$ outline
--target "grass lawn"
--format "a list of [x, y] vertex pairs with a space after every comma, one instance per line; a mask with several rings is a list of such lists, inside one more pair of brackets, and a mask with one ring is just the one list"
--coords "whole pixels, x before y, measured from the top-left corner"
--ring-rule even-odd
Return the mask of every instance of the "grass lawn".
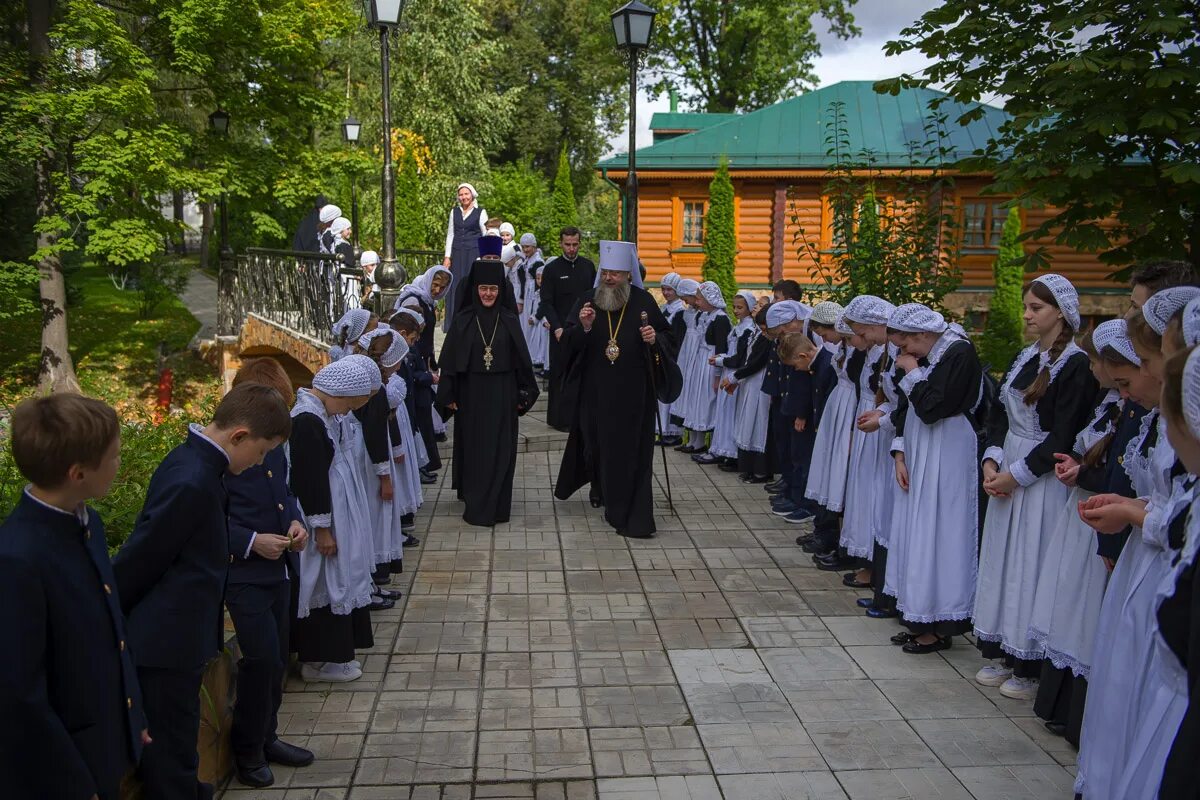
[[[154, 406], [159, 375], [160, 345], [168, 355], [165, 364], [174, 372], [174, 406], [179, 409], [215, 401], [219, 384], [214, 369], [185, 348], [200, 324], [177, 298], [171, 297], [158, 306], [151, 319], [139, 319], [139, 294], [115, 288], [103, 269], [88, 264], [72, 277], [72, 283], [81, 289], [81, 303], [67, 308], [70, 348], [83, 392], [112, 404], [124, 418], [139, 417]], [[40, 316], [35, 313], [9, 322], [0, 343], [0, 406], [9, 406], [35, 389], [40, 348]]]

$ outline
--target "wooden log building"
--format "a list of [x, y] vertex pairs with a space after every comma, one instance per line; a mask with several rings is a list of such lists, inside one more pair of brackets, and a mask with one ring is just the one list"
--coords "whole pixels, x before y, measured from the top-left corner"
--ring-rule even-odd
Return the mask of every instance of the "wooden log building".
[[[652, 118], [653, 145], [637, 150], [639, 251], [652, 285], [669, 271], [698, 279], [704, 259], [704, 222], [708, 201], [708, 187], [722, 155], [728, 159], [735, 195], [738, 284], [760, 288], [785, 277], [812, 287], [821, 283], [815, 264], [798, 242], [801, 227], [810, 239], [819, 234], [821, 250], [832, 248], [829, 203], [823, 193], [831, 166], [827, 143], [832, 115], [840, 108], [852, 158], [870, 150], [882, 203], [887, 201], [886, 174], [911, 168], [910, 143], [924, 141], [930, 101], [947, 96], [931, 89], [908, 89], [895, 96], [876, 93], [870, 80], [837, 83], [747, 114], [657, 113]], [[947, 304], [970, 317], [986, 309], [992, 283], [992, 269], [1006, 215], [1004, 197], [982, 195], [991, 177], [985, 174], [957, 174], [955, 207], [960, 217], [962, 288]], [[1052, 269], [1068, 276], [1081, 290], [1085, 315], [1106, 316], [1122, 311], [1127, 302], [1127, 287], [1105, 277], [1112, 271], [1093, 254], [1076, 251], [1048, 241], [1032, 240], [1027, 247], [1047, 246], [1052, 259]], [[953, 121], [963, 107], [947, 99], [943, 109], [950, 120], [945, 141], [954, 153], [949, 162], [980, 148], [1007, 117], [1003, 110], [985, 105], [983, 117], [963, 127]], [[623, 188], [627, 173], [627, 157], [623, 152], [596, 164], [601, 176]], [[1022, 211], [1025, 229], [1039, 225], [1053, 210]]]

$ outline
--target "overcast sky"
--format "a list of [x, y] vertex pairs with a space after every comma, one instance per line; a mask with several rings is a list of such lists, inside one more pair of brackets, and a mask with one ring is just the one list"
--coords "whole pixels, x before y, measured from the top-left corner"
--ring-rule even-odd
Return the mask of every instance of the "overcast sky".
[[[814, 70], [818, 78], [818, 86], [825, 86], [844, 80], [876, 80], [919, 71], [929, 63], [920, 53], [909, 53], [889, 58], [882, 52], [885, 42], [896, 37], [902, 29], [926, 11], [940, 4], [940, 0], [859, 0], [853, 7], [854, 20], [862, 32], [860, 36], [844, 41], [830, 34], [823, 20], [819, 26], [819, 37], [822, 53], [815, 61]], [[669, 101], [666, 95], [653, 100], [639, 92], [637, 147], [646, 147], [652, 143], [649, 125], [652, 112], [669, 110]], [[628, 132], [623, 130], [609, 141], [614, 153], [627, 150]]]

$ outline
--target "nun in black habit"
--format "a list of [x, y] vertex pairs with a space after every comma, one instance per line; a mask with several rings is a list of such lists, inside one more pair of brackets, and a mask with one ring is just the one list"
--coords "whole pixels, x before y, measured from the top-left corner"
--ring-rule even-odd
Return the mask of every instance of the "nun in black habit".
[[[485, 527], [509, 521], [519, 419], [535, 402], [539, 393], [526, 343], [516, 312], [511, 285], [505, 278], [503, 263], [485, 257], [475, 261], [459, 295], [458, 312], [451, 323], [440, 355], [441, 373], [436, 405], [443, 418], [455, 417], [452, 486], [466, 507], [462, 518], [470, 524]], [[479, 244], [484, 253], [492, 238], [499, 245], [499, 237], [484, 237]]]
[[595, 288], [582, 295], [567, 319], [561, 343], [565, 358], [564, 387], [578, 401], [554, 492], [557, 499], [566, 499], [590, 482], [592, 504], [605, 506], [605, 520], [623, 536], [649, 539], [656, 530], [653, 514], [652, 474], [658, 401], [672, 403], [682, 390], [682, 378], [668, 346], [670, 326], [652, 296], [642, 288], [635, 246], [630, 243], [602, 241]]

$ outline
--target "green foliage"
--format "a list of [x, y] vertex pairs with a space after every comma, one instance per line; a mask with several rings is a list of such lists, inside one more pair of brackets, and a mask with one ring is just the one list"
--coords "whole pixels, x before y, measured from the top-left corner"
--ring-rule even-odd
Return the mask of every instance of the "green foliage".
[[[185, 408], [207, 402], [220, 386], [210, 366], [185, 349], [200, 325], [175, 296], [165, 297], [148, 320], [140, 315], [141, 299], [137, 291], [123, 291], [114, 286], [107, 271], [91, 264], [82, 266], [75, 277], [80, 287], [80, 303], [72, 308], [68, 318], [71, 354], [77, 367], [82, 392], [109, 402], [124, 415], [138, 415], [153, 408], [159, 371], [161, 346], [169, 355], [164, 365], [174, 371], [174, 405]], [[40, 312], [31, 311], [5, 321], [5, 335], [0, 338], [0, 406], [13, 404], [36, 388], [39, 351]]]
[[921, 139], [908, 144], [908, 163], [899, 170], [880, 171], [870, 150], [851, 155], [843, 103], [833, 103], [830, 110], [826, 141], [830, 164], [823, 192], [830, 206], [830, 249], [823, 248], [821, 231], [806, 230], [796, 213], [791, 220], [798, 230], [796, 241], [801, 258], [813, 261], [822, 282], [812, 294], [826, 296], [844, 304], [858, 294], [874, 294], [897, 304], [916, 302], [944, 311], [943, 298], [962, 283], [958, 262], [958, 215], [954, 204], [955, 184], [946, 164], [954, 150], [947, 138], [944, 117], [932, 112], [927, 117]]
[[618, 238], [618, 222], [621, 211], [620, 195], [598, 176], [593, 173], [591, 183], [579, 203], [580, 226], [584, 233], [586, 250], [589, 242], [594, 243], [600, 240], [614, 240]]
[[397, 249], [423, 249], [428, 246], [425, 231], [421, 201], [420, 184], [415, 157], [411, 149], [405, 149], [401, 158], [399, 171], [396, 178], [395, 209], [396, 243]]
[[591, 167], [607, 149], [607, 140], [624, 124], [628, 100], [626, 92], [627, 67], [621, 53], [614, 46], [609, 16], [614, 6], [607, 0], [495, 0], [487, 5], [494, 36], [505, 46], [505, 56], [492, 65], [491, 77], [498, 86], [523, 87], [519, 105], [497, 107], [486, 118], [493, 119], [498, 112], [511, 114], [514, 123], [499, 147], [488, 153], [493, 164], [527, 160], [545, 176], [556, 170], [561, 141], [571, 142], [570, 161], [575, 165], [574, 186], [577, 197], [582, 197], [591, 183]]
[[[917, 50], [932, 62], [919, 76], [907, 75], [879, 86], [894, 93], [909, 85], [938, 85], [960, 102], [971, 103], [996, 94], [1005, 97], [1005, 110], [1013, 117], [961, 167], [968, 171], [993, 171], [992, 193], [1013, 195], [1021, 208], [1052, 206], [1057, 212], [1023, 235], [1023, 239], [1047, 238], [1071, 248], [1100, 251], [1101, 260], [1114, 266], [1154, 257], [1185, 258], [1200, 267], [1200, 127], [1200, 51], [1195, 0], [1158, 0], [1152, 4], [1123, 0], [1053, 0], [1034, 4], [1005, 0], [947, 0], [907, 28], [885, 48], [889, 56]], [[1027, 268], [1045, 268], [1049, 257], [1044, 247], [1027, 253]], [[962, 118], [964, 122], [982, 112], [971, 111]]]
[[32, 314], [37, 308], [36, 302], [38, 281], [38, 274], [32, 265], [18, 262], [0, 262], [0, 322], [7, 321], [20, 316]]
[[139, 298], [138, 311], [139, 319], [150, 319], [166, 301], [181, 294], [187, 285], [192, 268], [192, 264], [157, 256], [139, 270], [136, 290]]
[[490, 175], [489, 214], [502, 217], [513, 225], [518, 239], [524, 232], [533, 232], [541, 246], [557, 236], [557, 231], [551, 232], [551, 200], [546, 180], [533, 166], [531, 159], [526, 158], [520, 161], [506, 164], [492, 170]]
[[[149, 481], [155, 470], [170, 451], [187, 438], [188, 426], [191, 422], [206, 422], [211, 416], [211, 409], [206, 407], [190, 413], [169, 415], [161, 424], [154, 424], [144, 411], [133, 419], [123, 420], [121, 427], [121, 465], [114, 483], [106, 496], [89, 502], [103, 518], [109, 552], [115, 552], [131, 533], [144, 503]], [[19, 472], [13, 459], [11, 448], [6, 442], [0, 452], [0, 518], [6, 517], [15, 506], [27, 481]]]
[[833, 33], [843, 39], [859, 34], [849, 9], [855, 0], [665, 0], [659, 4], [649, 63], [652, 72], [658, 76], [650, 89], [657, 94], [675, 88], [692, 108], [712, 112], [746, 111], [766, 107], [817, 83], [812, 63], [821, 52], [814, 24], [819, 18], [827, 21]]
[[702, 279], [715, 282], [719, 286], [727, 302], [731, 302], [737, 288], [735, 275], [736, 243], [734, 205], [734, 189], [729, 172], [728, 158], [722, 157], [709, 187], [709, 202], [704, 224], [704, 240], [705, 258], [702, 268]]
[[570, 166], [567, 155], [567, 148], [565, 142], [561, 148], [557, 171], [554, 179], [550, 201], [549, 220], [553, 238], [557, 241], [559, 231], [565, 226], [577, 226], [579, 222], [579, 216], [571, 180]]
[[1022, 225], [1019, 210], [1014, 207], [1009, 210], [1002, 232], [998, 253], [993, 266], [994, 290], [983, 335], [979, 343], [981, 360], [995, 370], [1006, 368], [1022, 347], [1024, 340], [1023, 301], [1022, 294], [1025, 254], [1020, 240]]

